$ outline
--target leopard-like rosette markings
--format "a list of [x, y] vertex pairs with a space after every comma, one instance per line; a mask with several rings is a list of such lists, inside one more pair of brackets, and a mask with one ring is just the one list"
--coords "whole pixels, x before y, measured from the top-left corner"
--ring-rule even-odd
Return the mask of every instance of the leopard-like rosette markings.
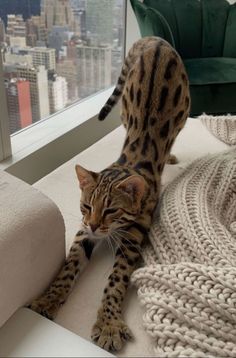
[[146, 37], [134, 43], [125, 60], [116, 87], [99, 114], [99, 119], [103, 121], [121, 98], [121, 119], [126, 131], [126, 135], [119, 159], [100, 172], [94, 172], [77, 165], [76, 171], [81, 191], [81, 210], [83, 217], [83, 230], [78, 233], [72, 246], [64, 266], [58, 276], [43, 296], [30, 304], [33, 309], [49, 318], [53, 318], [71, 291], [85, 263], [89, 261], [91, 254], [96, 243], [105, 238], [117, 247], [114, 265], [103, 294], [102, 302], [97, 315], [97, 320], [92, 329], [92, 339], [101, 347], [107, 350], [116, 351], [120, 350], [126, 341], [132, 339], [132, 334], [122, 317], [122, 310], [124, 298], [127, 291], [131, 275], [137, 266], [141, 256], [143, 242], [147, 239], [154, 211], [158, 203], [160, 193], [161, 177], [165, 164], [169, 163], [176, 164], [177, 158], [170, 152], [177, 135], [183, 127], [188, 116], [191, 102], [190, 98], [188, 78], [182, 60], [176, 51], [165, 40], [155, 37]]

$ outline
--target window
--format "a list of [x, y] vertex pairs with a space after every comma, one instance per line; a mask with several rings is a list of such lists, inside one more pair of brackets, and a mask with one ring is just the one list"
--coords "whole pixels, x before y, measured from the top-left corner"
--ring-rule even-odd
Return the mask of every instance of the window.
[[124, 22], [124, 0], [10, 0], [2, 5], [0, 11], [0, 44], [1, 48], [4, 86], [7, 100], [8, 117], [11, 134], [15, 134], [20, 130], [40, 121], [61, 110], [97, 92], [110, 87], [116, 81], [122, 63]]

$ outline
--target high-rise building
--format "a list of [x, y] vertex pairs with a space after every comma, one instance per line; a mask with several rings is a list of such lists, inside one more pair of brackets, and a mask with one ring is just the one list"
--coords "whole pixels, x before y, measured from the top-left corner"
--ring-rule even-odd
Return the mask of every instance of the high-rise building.
[[9, 80], [5, 80], [5, 87], [7, 100], [8, 112], [10, 123], [10, 132], [13, 133], [23, 128], [32, 124], [32, 117], [30, 97], [30, 84], [28, 80], [18, 78], [14, 78]]
[[3, 21], [0, 17], [0, 43], [3, 42], [5, 42], [5, 26]]
[[26, 35], [26, 25], [23, 19], [22, 15], [15, 15], [9, 14], [7, 17], [7, 35], [11, 36], [20, 37], [25, 37]]
[[72, 8], [79, 9], [77, 8], [84, 9], [85, 9], [86, 5], [86, 1], [88, 0], [70, 0], [70, 1]]
[[55, 49], [51, 48], [41, 47], [35, 47], [28, 50], [29, 54], [32, 56], [33, 66], [37, 67], [41, 65], [46, 66], [44, 67], [48, 70], [55, 70], [56, 66], [56, 58]]
[[32, 18], [26, 20], [26, 31], [27, 35], [26, 36], [26, 42], [27, 46], [34, 47], [35, 47], [38, 39], [38, 29], [35, 23]]
[[5, 52], [3, 58], [4, 65], [8, 64], [9, 65], [14, 65], [18, 64], [27, 65], [32, 67], [33, 65], [32, 56], [28, 54], [17, 54], [10, 52]]
[[47, 43], [47, 31], [45, 25], [41, 16], [32, 16], [28, 21], [27, 19], [26, 25], [28, 26], [27, 29], [27, 35], [35, 35], [36, 33], [37, 41], [43, 43], [45, 47]]
[[22, 15], [24, 20], [28, 19], [29, 18], [33, 15], [39, 15], [40, 13], [40, 4], [41, 0], [1, 0], [0, 12], [0, 16], [4, 22], [6, 27], [7, 25], [7, 15], [10, 14], [16, 14], [14, 15], [20, 14]]
[[18, 77], [23, 78], [29, 81], [30, 85], [31, 106], [32, 110], [32, 118], [33, 122], [37, 121], [48, 116], [49, 116], [50, 112], [49, 105], [48, 82], [47, 71], [44, 66], [38, 66], [37, 68], [25, 66], [17, 66], [17, 71]]
[[86, 11], [83, 9], [73, 9], [74, 22], [73, 27], [73, 32], [77, 35], [83, 40], [87, 39], [86, 38], [87, 33], [86, 24]]
[[71, 59], [64, 59], [66, 60], [59, 61], [56, 66], [56, 70], [58, 74], [66, 79], [68, 86], [68, 102], [71, 103], [77, 99], [78, 99], [78, 80], [77, 65], [75, 61]]
[[86, 0], [86, 20], [87, 36], [90, 40], [92, 45], [108, 44], [112, 45], [113, 39], [113, 18], [114, 0], [101, 0], [97, 1], [91, 0]]
[[73, 15], [72, 8], [70, 4], [70, 0], [42, 0], [41, 5], [41, 16], [46, 27], [48, 31], [51, 31], [52, 27], [55, 26], [68, 26], [72, 31]]
[[13, 15], [9, 14], [7, 17], [6, 42], [11, 46], [25, 46], [26, 44], [26, 25], [23, 19], [22, 15]]
[[69, 31], [69, 27], [67, 26], [53, 26], [53, 27], [49, 34], [48, 35], [48, 44], [50, 48], [54, 48], [56, 51], [56, 57], [58, 60], [59, 54], [64, 43], [68, 42], [70, 39], [72, 35], [73, 34]]
[[49, 79], [48, 83], [49, 89], [49, 93], [50, 113], [52, 114], [56, 112], [65, 108], [68, 102], [68, 88], [66, 79], [54, 73], [49, 71]]
[[111, 84], [111, 46], [101, 46], [97, 47], [87, 46], [82, 46], [78, 45], [77, 48], [78, 83], [79, 93], [79, 97], [82, 98], [86, 97], [102, 89], [108, 88]]

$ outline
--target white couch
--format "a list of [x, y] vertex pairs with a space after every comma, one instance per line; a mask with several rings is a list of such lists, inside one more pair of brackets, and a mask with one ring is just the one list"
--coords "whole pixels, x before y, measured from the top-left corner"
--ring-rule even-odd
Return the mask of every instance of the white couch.
[[[79, 209], [80, 193], [74, 169], [75, 164], [79, 163], [89, 169], [96, 171], [103, 169], [113, 161], [117, 159], [121, 149], [124, 136], [124, 129], [119, 127], [101, 140], [41, 180], [31, 187], [3, 172], [0, 173], [0, 218], [1, 222], [0, 233], [0, 290], [1, 294], [0, 313], [0, 326], [10, 317], [18, 307], [23, 305], [43, 290], [56, 273], [64, 257], [64, 228], [63, 220], [57, 208], [59, 208], [64, 218], [66, 230], [66, 252], [69, 247], [78, 228], [81, 216]], [[68, 300], [60, 310], [56, 319], [56, 323], [89, 340], [92, 325], [95, 321], [103, 290], [112, 267], [112, 254], [104, 242], [94, 253], [91, 263], [77, 284]], [[172, 166], [166, 165], [163, 176], [163, 185], [167, 184], [194, 159], [200, 156], [225, 150], [229, 147], [214, 137], [198, 119], [189, 119], [185, 127], [178, 137], [172, 152], [179, 158], [179, 164]], [[130, 288], [124, 306], [124, 318], [133, 332], [136, 341], [128, 343], [119, 356], [153, 356], [150, 344], [150, 339], [146, 334], [142, 324], [142, 316], [143, 312], [138, 302], [134, 288]]]
[[45, 289], [56, 274], [64, 259], [65, 255], [65, 229], [63, 217], [54, 202], [38, 190], [7, 173], [0, 170], [0, 278], [0, 327], [4, 324], [7, 319], [20, 307], [31, 301], [36, 296]]

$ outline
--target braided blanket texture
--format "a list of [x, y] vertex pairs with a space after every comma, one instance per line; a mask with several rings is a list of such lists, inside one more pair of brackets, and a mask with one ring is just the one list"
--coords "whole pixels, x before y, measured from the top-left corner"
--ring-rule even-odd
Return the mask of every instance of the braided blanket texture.
[[202, 115], [198, 117], [208, 129], [212, 134], [220, 140], [229, 145], [236, 145], [236, 116], [231, 115], [227, 115], [217, 116], [202, 114], [204, 115]]
[[145, 248], [143, 253], [146, 266], [136, 270], [132, 276], [132, 283], [137, 286], [139, 299], [145, 308], [145, 313], [143, 318], [146, 331], [153, 337], [155, 355], [159, 357], [236, 357], [236, 150], [234, 149], [223, 153], [198, 159], [194, 162], [172, 182], [164, 190], [150, 233], [150, 244]]

